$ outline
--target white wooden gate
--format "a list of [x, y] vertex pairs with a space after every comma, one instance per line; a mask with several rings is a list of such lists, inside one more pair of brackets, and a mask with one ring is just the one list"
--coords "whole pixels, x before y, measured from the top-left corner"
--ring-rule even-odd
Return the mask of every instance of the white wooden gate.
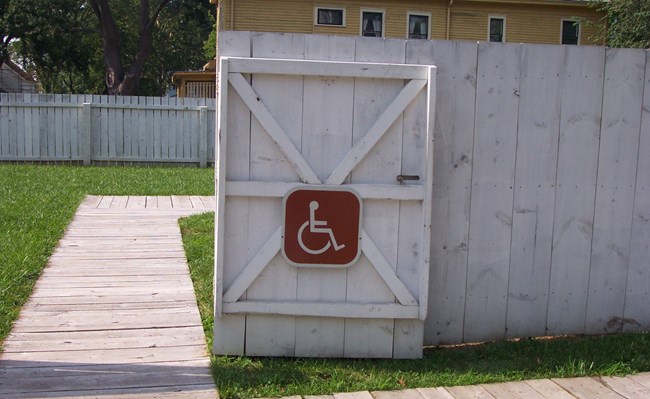
[[[422, 356], [423, 324], [427, 310], [433, 155], [433, 125], [435, 105], [435, 67], [416, 65], [225, 57], [220, 60], [217, 141], [217, 202], [214, 351], [219, 354], [263, 356], [386, 357], [409, 358]], [[280, 248], [283, 242], [282, 215], [283, 197], [300, 187], [353, 190], [363, 202], [360, 241], [362, 255], [349, 267], [297, 267], [286, 260]]]

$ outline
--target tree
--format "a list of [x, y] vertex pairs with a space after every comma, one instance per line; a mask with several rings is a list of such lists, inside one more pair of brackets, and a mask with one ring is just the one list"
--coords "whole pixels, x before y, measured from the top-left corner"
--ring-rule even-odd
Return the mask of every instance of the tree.
[[614, 47], [645, 48], [650, 48], [650, 0], [621, 0], [601, 1], [591, 0], [590, 2], [592, 7], [606, 14], [597, 25], [599, 39], [606, 39], [607, 46]]
[[0, 68], [4, 63], [5, 61], [9, 59], [9, 47], [15, 36], [15, 30], [13, 22], [13, 10], [15, 5], [13, 0], [0, 0]]
[[46, 92], [69, 93], [85, 93], [135, 95], [162, 95], [167, 91], [173, 71], [196, 69], [205, 63], [201, 46], [212, 29], [213, 19], [211, 15], [213, 9], [207, 0], [48, 0], [47, 7], [43, 7], [43, 0], [0, 0], [18, 3], [13, 20], [18, 22], [14, 30], [16, 39], [12, 44], [23, 64], [35, 70], [39, 81]]
[[141, 76], [146, 62], [152, 51], [152, 36], [155, 23], [159, 15], [170, 0], [159, 0], [152, 12], [149, 0], [140, 0], [139, 15], [139, 35], [137, 43], [137, 51], [129, 68], [125, 68], [122, 58], [122, 41], [121, 36], [110, 9], [109, 0], [90, 0], [90, 4], [99, 22], [106, 65], [106, 75], [105, 82], [109, 94], [128, 95], [134, 95], [138, 93]]

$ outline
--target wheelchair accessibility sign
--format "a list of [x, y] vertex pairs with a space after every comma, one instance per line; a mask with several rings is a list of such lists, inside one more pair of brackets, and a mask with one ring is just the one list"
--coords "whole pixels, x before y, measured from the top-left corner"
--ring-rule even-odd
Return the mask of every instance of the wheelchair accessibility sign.
[[282, 254], [289, 263], [295, 266], [320, 267], [347, 267], [356, 262], [360, 255], [361, 249], [360, 241], [362, 205], [360, 197], [352, 190], [339, 188], [327, 188], [321, 186], [317, 188], [303, 187], [292, 190], [284, 197], [283, 206], [283, 221]]

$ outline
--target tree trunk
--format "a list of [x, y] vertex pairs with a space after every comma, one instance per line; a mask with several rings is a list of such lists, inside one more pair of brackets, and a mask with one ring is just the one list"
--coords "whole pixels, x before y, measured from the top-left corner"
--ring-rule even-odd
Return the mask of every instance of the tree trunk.
[[122, 63], [120, 34], [110, 11], [109, 0], [91, 0], [91, 5], [99, 21], [103, 40], [104, 56], [106, 64], [106, 76], [105, 81], [108, 93], [114, 95], [138, 95], [140, 81], [146, 61], [152, 52], [152, 34], [155, 21], [162, 10], [170, 0], [162, 0], [151, 16], [149, 0], [140, 0], [140, 34], [136, 56], [128, 71], [125, 71]]

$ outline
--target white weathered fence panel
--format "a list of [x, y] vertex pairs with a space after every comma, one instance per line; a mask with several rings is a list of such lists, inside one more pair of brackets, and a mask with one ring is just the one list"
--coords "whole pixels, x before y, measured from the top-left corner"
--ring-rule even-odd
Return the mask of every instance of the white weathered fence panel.
[[[215, 126], [214, 100], [196, 99], [174, 99], [146, 97], [118, 97], [91, 95], [72, 95], [0, 94], [0, 161], [84, 161], [87, 165], [93, 161], [113, 162], [192, 162], [203, 166], [214, 159], [214, 140], [207, 130]], [[207, 107], [202, 116], [201, 106]]]
[[[240, 158], [250, 161], [248, 177], [217, 183], [217, 202], [227, 208], [218, 226], [217, 255], [217, 315], [216, 338], [221, 330], [241, 327], [224, 324], [232, 314], [246, 313], [245, 353], [250, 355], [365, 357], [420, 357], [422, 352], [423, 324], [427, 286], [429, 240], [422, 237], [422, 231], [430, 231], [429, 216], [423, 205], [427, 190], [423, 184], [432, 174], [432, 142], [426, 142], [434, 130], [425, 120], [434, 111], [420, 103], [435, 102], [435, 95], [418, 95], [430, 78], [433, 83], [432, 68], [394, 65], [367, 63], [380, 60], [382, 54], [395, 54], [396, 65], [405, 62], [405, 42], [263, 33], [253, 33], [250, 41], [254, 59], [223, 59], [220, 75], [223, 89], [226, 76], [230, 85], [227, 93], [221, 93], [220, 109], [228, 108], [220, 118], [220, 126], [236, 127], [225, 135], [219, 131], [220, 142], [218, 179], [223, 180], [222, 166], [238, 166], [228, 160], [238, 151], [250, 151]], [[344, 185], [364, 194], [360, 245], [363, 254], [350, 268], [308, 269], [290, 265], [279, 255], [281, 231], [273, 228], [282, 225], [282, 200], [288, 189], [324, 182], [330, 186]], [[237, 149], [227, 143], [236, 133], [247, 134], [229, 122], [238, 106], [228, 99], [240, 94], [251, 114], [239, 113], [241, 117], [251, 117], [248, 148]], [[236, 273], [230, 273], [228, 237], [235, 234], [248, 234], [243, 241], [249, 243], [246, 266], [235, 262]], [[343, 77], [332, 72], [336, 63], [291, 60], [317, 59], [357, 62], [341, 64]], [[417, 181], [401, 185], [399, 175], [408, 173], [417, 176]], [[287, 70], [278, 70], [278, 61], [268, 62], [269, 57], [282, 57]], [[247, 219], [248, 229], [226, 226]], [[337, 57], [328, 55], [337, 48], [350, 49]], [[227, 217], [234, 210], [247, 212], [231, 220]], [[244, 73], [254, 71], [249, 85]], [[221, 353], [224, 345], [218, 342], [214, 351]], [[404, 139], [406, 125], [413, 138]], [[230, 282], [226, 283], [226, 275], [236, 275]], [[230, 52], [221, 47], [221, 54], [228, 56]], [[414, 150], [423, 153], [409, 158]], [[229, 330], [228, 336], [242, 336]], [[415, 98], [413, 109], [406, 109]]]
[[587, 292], [592, 238], [599, 144], [605, 56], [605, 49], [581, 46], [576, 48], [564, 47], [565, 55], [560, 73], [561, 89], [560, 129], [554, 221], [552, 261], [550, 278], [547, 329], [548, 334], [571, 334], [583, 332], [587, 301]]
[[650, 51], [646, 54], [644, 94], [640, 132], [639, 154], [635, 187], [636, 190], [633, 215], [629, 266], [624, 314], [623, 320], [628, 321], [623, 325], [624, 331], [633, 331], [646, 330], [650, 324], [650, 278], [650, 269], [648, 265], [650, 257], [650, 133], [650, 81]]
[[478, 74], [475, 125], [468, 263], [468, 268], [464, 339], [468, 341], [499, 339], [505, 337], [512, 216], [514, 174], [518, 119], [520, 58], [521, 45], [504, 46], [481, 42], [479, 46]]
[[437, 86], [437, 105], [434, 135], [435, 139], [434, 158], [432, 230], [431, 239], [431, 265], [429, 283], [429, 310], [426, 322], [427, 340], [429, 344], [462, 342], [463, 332], [467, 270], [467, 251], [469, 228], [469, 219], [476, 88], [477, 43], [443, 41], [429, 42], [417, 40], [407, 42], [407, 63], [432, 64], [438, 67]]
[[506, 328], [508, 337], [533, 336], [545, 335], [552, 242], [553, 223], [560, 110], [560, 81], [558, 71], [561, 65], [564, 52], [560, 46], [522, 46], [519, 98], [519, 109], [512, 228], [510, 255], [509, 285]]
[[630, 256], [630, 246], [637, 166], [643, 95], [643, 87], [646, 56], [641, 52], [629, 49], [607, 49], [600, 145], [593, 239], [586, 320], [586, 333], [613, 332], [623, 330], [620, 321], [623, 317], [627, 278]]

